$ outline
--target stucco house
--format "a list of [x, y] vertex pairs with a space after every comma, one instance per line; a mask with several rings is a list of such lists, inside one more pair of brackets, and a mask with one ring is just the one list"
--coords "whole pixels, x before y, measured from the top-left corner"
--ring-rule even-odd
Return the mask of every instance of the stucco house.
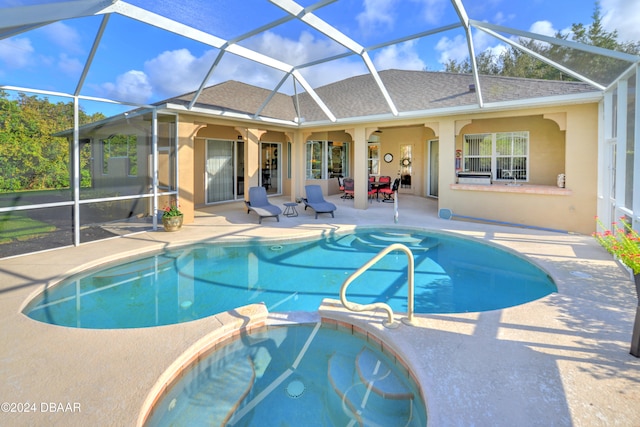
[[[159, 116], [175, 117], [177, 133], [177, 176], [180, 205], [187, 223], [193, 221], [194, 210], [212, 203], [231, 202], [244, 199], [248, 187], [263, 185], [271, 195], [285, 195], [294, 200], [304, 196], [304, 185], [312, 183], [321, 185], [326, 195], [339, 193], [339, 177], [353, 177], [356, 183], [354, 205], [362, 210], [368, 208], [367, 181], [368, 176], [402, 177], [399, 194], [438, 198], [438, 206], [460, 216], [582, 233], [592, 233], [597, 208], [598, 108], [603, 94], [585, 83], [484, 76], [479, 76], [485, 102], [481, 109], [477, 103], [474, 80], [471, 75], [437, 72], [389, 70], [379, 74], [398, 112], [394, 114], [370, 75], [357, 76], [315, 89], [335, 116], [335, 121], [327, 123], [327, 114], [305, 92], [297, 99], [280, 93], [270, 98], [270, 91], [235, 81], [230, 81], [204, 89], [193, 106], [188, 105], [194, 94], [187, 94], [156, 104]], [[81, 130], [81, 140], [105, 141], [102, 135], [129, 131], [120, 129], [127, 120], [114, 118], [106, 125], [98, 123]], [[172, 187], [170, 152], [162, 153], [171, 138], [159, 138], [159, 175], [167, 188]], [[256, 110], [273, 121], [269, 122], [253, 117]], [[287, 125], [295, 118], [303, 122], [304, 128]], [[93, 154], [99, 158], [105, 150]]]
[[[367, 178], [385, 176], [401, 178], [400, 194], [436, 199], [441, 216], [545, 228], [564, 232], [593, 233], [596, 214], [608, 225], [622, 216], [638, 229], [640, 206], [639, 187], [640, 151], [640, 60], [639, 56], [470, 19], [461, 0], [450, 3], [452, 23], [419, 29], [400, 38], [364, 45], [315, 14], [331, 2], [304, 8], [294, 2], [264, 2], [272, 14], [261, 24], [236, 29], [222, 37], [214, 19], [200, 19], [202, 14], [227, 22], [225, 11], [200, 1], [200, 8], [175, 8], [172, 2], [141, 2], [140, 6], [123, 1], [85, 0], [76, 2], [4, 7], [0, 27], [8, 40], [54, 22], [90, 22], [97, 29], [85, 61], [72, 83], [53, 81], [36, 88], [3, 82], [1, 90], [71, 99], [76, 112], [93, 101], [100, 107], [118, 105], [126, 112], [83, 126], [75, 113], [73, 129], [56, 135], [69, 138], [69, 188], [62, 188], [54, 200], [31, 199], [29, 192], [8, 193], [0, 205], [0, 213], [18, 216], [23, 212], [62, 219], [54, 226], [65, 233], [56, 246], [83, 243], [82, 228], [135, 216], [152, 220], [155, 228], [159, 211], [177, 199], [188, 223], [193, 222], [196, 209], [213, 204], [243, 201], [250, 186], [265, 186], [269, 195], [282, 195], [294, 201], [304, 196], [305, 184], [318, 183], [326, 195], [337, 194], [342, 176], [355, 179], [354, 208], [368, 210]], [[96, 85], [86, 81], [92, 71], [107, 68], [111, 42], [128, 52], [127, 59], [136, 58], [147, 48], [119, 38], [119, 24], [155, 29], [171, 36], [172, 46], [208, 52], [205, 61], [184, 95], [167, 94], [165, 101], [96, 97]], [[378, 69], [371, 57], [383, 49], [455, 33], [467, 42], [472, 74], [460, 74], [402, 69]], [[547, 64], [576, 81], [554, 81], [479, 75], [473, 37], [479, 31]], [[290, 62], [243, 42], [257, 35], [276, 31], [291, 20], [335, 48], [334, 53], [311, 60], [295, 58]], [[314, 87], [305, 71], [328, 72], [343, 61], [352, 65], [346, 79]], [[229, 56], [242, 65], [244, 72], [266, 79], [260, 87], [247, 83], [246, 74], [232, 80], [218, 75]], [[558, 56], [537, 54], [521, 43], [525, 39], [557, 47]], [[334, 8], [349, 7], [349, 2], [335, 2]]]

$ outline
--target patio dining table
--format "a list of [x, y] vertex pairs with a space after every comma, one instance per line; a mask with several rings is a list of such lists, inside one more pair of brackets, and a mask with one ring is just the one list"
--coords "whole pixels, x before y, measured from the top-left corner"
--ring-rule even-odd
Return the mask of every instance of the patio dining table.
[[389, 187], [391, 183], [390, 182], [370, 181], [371, 187], [371, 188], [376, 190], [376, 201], [380, 202], [379, 201], [379, 190], [386, 187]]

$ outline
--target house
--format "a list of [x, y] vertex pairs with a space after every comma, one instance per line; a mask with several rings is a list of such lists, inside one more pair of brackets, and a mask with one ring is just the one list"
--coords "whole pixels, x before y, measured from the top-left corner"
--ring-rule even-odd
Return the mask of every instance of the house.
[[[284, 195], [293, 201], [303, 196], [305, 184], [317, 183], [327, 195], [338, 193], [338, 177], [355, 178], [355, 208], [368, 209], [367, 177], [388, 176], [401, 178], [400, 194], [435, 198], [442, 215], [588, 234], [594, 231], [596, 214], [607, 225], [624, 215], [637, 229], [640, 209], [640, 186], [635, 171], [640, 169], [640, 134], [637, 130], [640, 93], [638, 56], [509, 28], [469, 18], [462, 1], [450, 2], [451, 14], [459, 22], [420, 30], [399, 39], [365, 46], [322, 19], [309, 19], [324, 3], [305, 9], [303, 18], [294, 2], [265, 5], [275, 14], [263, 18], [268, 22], [222, 36], [213, 19], [201, 19], [188, 8], [167, 10], [152, 2], [138, 7], [123, 1], [105, 2], [92, 0], [56, 9], [56, 4], [4, 7], [0, 26], [6, 39], [55, 22], [90, 21], [98, 28], [83, 70], [77, 71], [76, 80], [54, 91], [47, 87], [25, 88], [7, 81], [0, 89], [71, 99], [77, 109], [86, 101], [135, 108], [83, 127], [75, 117], [76, 129], [65, 134], [71, 143], [69, 174], [79, 172], [85, 187], [77, 176], [71, 176], [71, 191], [53, 204], [35, 200], [13, 200], [27, 197], [24, 192], [7, 196], [0, 213], [47, 209], [76, 213], [65, 227], [73, 236], [73, 244], [80, 245], [81, 224], [93, 224], [135, 216], [152, 218], [177, 197], [187, 224], [193, 221], [195, 209], [210, 205], [244, 200], [248, 186], [264, 185], [269, 195]], [[211, 55], [204, 61], [210, 69], [194, 78], [197, 89], [156, 103], [95, 97], [95, 85], [87, 85], [86, 77], [113, 53], [109, 43], [119, 41], [118, 24], [148, 26], [171, 35], [172, 42], [188, 51], [196, 42]], [[450, 32], [466, 39], [470, 57], [475, 57], [471, 30], [484, 32], [526, 54], [533, 53], [519, 42], [526, 39], [551, 44], [565, 54], [563, 59], [533, 55], [581, 82], [540, 80], [480, 75], [473, 60], [470, 74], [391, 69], [378, 71], [372, 60], [373, 51]], [[298, 57], [287, 63], [258, 49], [250, 49], [242, 41], [276, 30], [291, 19], [341, 51], [308, 62]], [[242, 62], [247, 70], [269, 77], [263, 88], [232, 79], [206, 87], [229, 55]], [[329, 67], [344, 60], [354, 65], [348, 78], [315, 88], [301, 71], [317, 66]], [[226, 12], [204, 3], [199, 12], [222, 20]], [[119, 46], [132, 58], [145, 49], [129, 40]], [[119, 21], [107, 29], [110, 16]], [[348, 7], [348, 2], [341, 2], [334, 7]]]
[[[584, 83], [487, 76], [479, 76], [485, 102], [479, 109], [472, 75], [440, 72], [388, 70], [379, 74], [399, 112], [393, 114], [370, 75], [357, 76], [315, 89], [337, 119], [333, 123], [306, 93], [296, 107], [294, 97], [277, 94], [262, 108], [261, 116], [273, 119], [269, 122], [251, 117], [269, 97], [269, 91], [232, 80], [204, 89], [192, 109], [186, 110], [193, 93], [173, 98], [157, 104], [159, 120], [159, 173], [161, 186], [178, 188], [181, 208], [187, 223], [193, 221], [194, 210], [209, 204], [242, 200], [249, 186], [264, 185], [270, 195], [287, 195], [293, 200], [304, 196], [305, 184], [320, 184], [326, 194], [338, 193], [338, 177], [354, 176], [356, 183], [355, 206], [367, 210], [366, 179], [370, 176], [403, 177], [399, 193], [438, 198], [438, 205], [459, 215], [487, 220], [591, 234], [597, 209], [598, 107], [603, 94]], [[127, 135], [126, 126], [133, 119], [127, 118], [81, 129], [81, 139], [94, 137], [102, 142], [93, 157], [105, 157], [105, 134]], [[175, 117], [178, 166], [176, 172], [171, 169], [170, 117]], [[116, 170], [113, 174], [95, 173], [105, 178], [131, 166], [117, 166], [128, 158], [117, 156], [94, 164]], [[286, 125], [295, 117], [304, 117], [304, 128]], [[465, 172], [483, 173], [486, 179], [470, 180]], [[133, 178], [134, 187], [148, 185]], [[131, 129], [150, 129], [146, 124]], [[170, 183], [176, 178], [179, 186]]]

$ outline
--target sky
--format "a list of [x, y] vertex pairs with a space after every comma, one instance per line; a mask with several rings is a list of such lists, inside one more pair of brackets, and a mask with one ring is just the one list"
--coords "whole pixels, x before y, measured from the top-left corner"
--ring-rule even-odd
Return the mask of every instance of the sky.
[[[148, 104], [196, 90], [211, 70], [215, 60], [221, 60], [208, 79], [207, 86], [231, 79], [271, 89], [283, 79], [284, 73], [232, 54], [218, 55], [219, 49], [115, 14], [111, 17], [81, 91], [82, 95], [139, 104]], [[468, 58], [468, 48], [462, 29], [443, 31], [416, 39], [383, 47], [379, 45], [459, 22], [450, 0], [339, 0], [314, 11], [317, 17], [341, 31], [348, 39], [365, 48], [377, 70], [394, 69], [440, 71], [448, 60], [463, 61]], [[265, 0], [192, 0], [185, 2], [170, 0], [130, 0], [131, 4], [141, 7], [227, 40], [250, 35], [237, 43], [243, 47], [294, 66], [301, 66], [320, 59], [350, 53], [348, 49], [295, 18], [255, 35], [250, 31], [287, 16], [282, 9]], [[0, 40], [0, 86], [10, 86], [71, 94], [75, 91], [101, 21], [100, 15], [57, 22]], [[558, 32], [567, 33], [574, 23], [591, 24], [596, 2], [589, 0], [461, 0], [470, 19], [551, 36]], [[604, 29], [618, 32], [618, 41], [640, 41], [640, 0], [600, 0]], [[357, 55], [352, 54], [332, 61], [299, 68], [299, 72], [312, 88], [367, 72], [365, 62]], [[505, 48], [505, 43], [482, 32], [474, 31], [473, 36], [476, 53], [488, 50], [499, 52]], [[48, 2], [53, 0], [0, 0], [0, 18], [4, 8]], [[288, 79], [279, 90], [286, 93], [305, 90]], [[83, 109], [90, 111], [97, 109], [92, 102], [83, 101]], [[297, 0], [304, 7], [314, 5], [312, 0]]]

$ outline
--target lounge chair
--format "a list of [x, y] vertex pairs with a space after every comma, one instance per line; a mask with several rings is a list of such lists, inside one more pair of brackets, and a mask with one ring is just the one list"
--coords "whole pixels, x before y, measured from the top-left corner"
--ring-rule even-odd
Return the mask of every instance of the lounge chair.
[[305, 205], [305, 210], [309, 207], [315, 211], [315, 218], [317, 219], [319, 213], [330, 213], [333, 219], [336, 208], [334, 204], [326, 201], [323, 196], [321, 187], [318, 185], [305, 185], [306, 196], [308, 197], [302, 199]]
[[268, 217], [275, 217], [279, 223], [279, 216], [282, 212], [281, 208], [272, 204], [268, 201], [266, 190], [264, 187], [249, 187], [249, 200], [245, 202], [248, 214], [252, 211], [259, 215], [259, 223], [261, 224], [262, 219]]

